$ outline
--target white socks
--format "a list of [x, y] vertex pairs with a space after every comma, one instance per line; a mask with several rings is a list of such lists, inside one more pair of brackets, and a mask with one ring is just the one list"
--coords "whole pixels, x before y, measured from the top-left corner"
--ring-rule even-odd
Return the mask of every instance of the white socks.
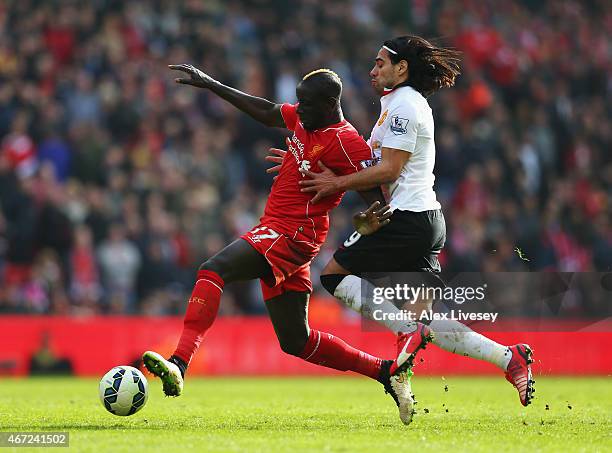
[[[373, 292], [374, 286], [369, 282], [353, 275], [346, 275], [334, 291], [334, 296], [340, 300], [348, 307], [360, 314], [383, 325], [393, 332], [409, 333], [416, 329], [416, 325], [414, 322], [402, 320], [391, 320], [386, 317], [382, 320], [374, 318], [374, 311], [378, 310], [382, 313], [391, 314], [397, 314], [396, 318], [400, 318], [403, 312], [397, 308], [389, 300], [385, 299], [380, 303], [373, 303], [374, 296]], [[361, 296], [362, 284], [365, 291], [365, 298]]]
[[450, 352], [468, 357], [487, 361], [497, 366], [505, 371], [512, 356], [511, 351], [507, 347], [495, 342], [472, 330], [467, 326], [457, 321], [451, 320], [433, 320], [429, 325], [434, 333], [433, 343], [443, 349]]
[[[511, 351], [507, 347], [495, 342], [472, 330], [468, 326], [453, 320], [432, 320], [430, 326], [434, 333], [433, 343], [444, 350], [461, 355], [490, 362], [505, 371], [512, 355]], [[386, 317], [382, 319], [375, 319], [373, 315], [375, 310], [379, 310], [384, 313], [401, 315], [401, 311], [393, 303], [386, 299], [381, 303], [374, 304], [373, 299], [373, 293], [374, 285], [367, 281], [353, 275], [347, 275], [335, 289], [334, 296], [340, 300], [348, 307], [360, 314], [383, 325], [393, 332], [399, 332], [408, 333], [414, 331], [416, 326], [414, 322], [399, 320], [391, 320]], [[366, 296], [362, 298], [362, 285]]]

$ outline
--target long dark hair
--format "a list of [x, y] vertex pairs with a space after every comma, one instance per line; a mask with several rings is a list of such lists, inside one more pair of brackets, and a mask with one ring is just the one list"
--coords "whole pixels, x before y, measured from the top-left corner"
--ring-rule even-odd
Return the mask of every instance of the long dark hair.
[[408, 79], [403, 85], [411, 86], [425, 96], [429, 96], [441, 88], [454, 86], [456, 77], [461, 73], [459, 65], [461, 52], [455, 50], [437, 47], [428, 41], [418, 36], [407, 35], [394, 38], [383, 43], [389, 53], [392, 64], [396, 64], [403, 60], [407, 60], [409, 74]]

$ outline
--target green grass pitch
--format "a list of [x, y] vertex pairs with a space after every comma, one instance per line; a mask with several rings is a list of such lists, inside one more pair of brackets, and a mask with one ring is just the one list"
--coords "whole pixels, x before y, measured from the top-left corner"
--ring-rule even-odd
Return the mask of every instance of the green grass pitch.
[[98, 400], [96, 379], [0, 379], [0, 431], [69, 431], [71, 451], [100, 452], [210, 451], [221, 452], [244, 451], [278, 452], [291, 451], [414, 451], [419, 447], [431, 452], [462, 451], [503, 452], [508, 451], [612, 451], [612, 382], [609, 378], [537, 378], [536, 398], [530, 407], [522, 408], [514, 390], [502, 377], [417, 377], [413, 377], [413, 390], [417, 396], [417, 416], [408, 428], [400, 423], [394, 403], [378, 383], [357, 377], [301, 378], [265, 378], [192, 379], [187, 381], [184, 395], [177, 399], [164, 398], [159, 380], [149, 379], [149, 401], [140, 412], [130, 417], [116, 417], [106, 412]]

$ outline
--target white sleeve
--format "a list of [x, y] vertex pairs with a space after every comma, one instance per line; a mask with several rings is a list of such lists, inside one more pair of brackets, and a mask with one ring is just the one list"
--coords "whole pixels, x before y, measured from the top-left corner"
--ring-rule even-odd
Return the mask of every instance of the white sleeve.
[[388, 127], [382, 141], [382, 147], [399, 149], [410, 152], [414, 152], [416, 143], [418, 127], [418, 120], [417, 113], [413, 106], [407, 103], [403, 104], [392, 110], [389, 115]]

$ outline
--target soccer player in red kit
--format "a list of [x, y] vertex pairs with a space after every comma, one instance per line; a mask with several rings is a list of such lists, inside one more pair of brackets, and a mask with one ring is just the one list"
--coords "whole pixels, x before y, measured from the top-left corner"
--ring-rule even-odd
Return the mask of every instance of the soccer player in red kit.
[[[383, 360], [356, 349], [333, 335], [310, 328], [307, 319], [307, 308], [312, 286], [310, 278], [310, 263], [324, 242], [329, 226], [328, 214], [341, 200], [343, 192], [333, 193], [316, 204], [311, 203], [311, 195], [300, 191], [299, 183], [305, 171], [321, 169], [320, 164], [342, 175], [356, 172], [372, 158], [371, 149], [351, 124], [344, 119], [340, 105], [341, 81], [335, 73], [324, 69], [311, 72], [296, 87], [297, 105], [278, 104], [244, 93], [220, 83], [191, 65], [170, 65], [171, 69], [182, 71], [190, 77], [175, 79], [180, 83], [208, 89], [263, 124], [273, 127], [285, 127], [293, 132], [288, 151], [273, 185], [260, 223], [201, 265], [185, 314], [183, 331], [174, 354], [167, 360], [155, 352], [147, 351], [142, 357], [148, 370], [162, 379], [164, 392], [169, 396], [181, 395], [185, 371], [206, 332], [212, 325], [217, 313], [224, 285], [236, 281], [260, 279], [265, 303], [281, 347], [283, 351], [312, 363], [343, 371], [349, 370], [378, 380], [392, 396], [399, 408], [401, 420], [407, 424], [412, 420], [412, 398], [406, 370], [399, 369], [389, 372], [393, 360]], [[385, 211], [378, 213], [384, 221]]]

